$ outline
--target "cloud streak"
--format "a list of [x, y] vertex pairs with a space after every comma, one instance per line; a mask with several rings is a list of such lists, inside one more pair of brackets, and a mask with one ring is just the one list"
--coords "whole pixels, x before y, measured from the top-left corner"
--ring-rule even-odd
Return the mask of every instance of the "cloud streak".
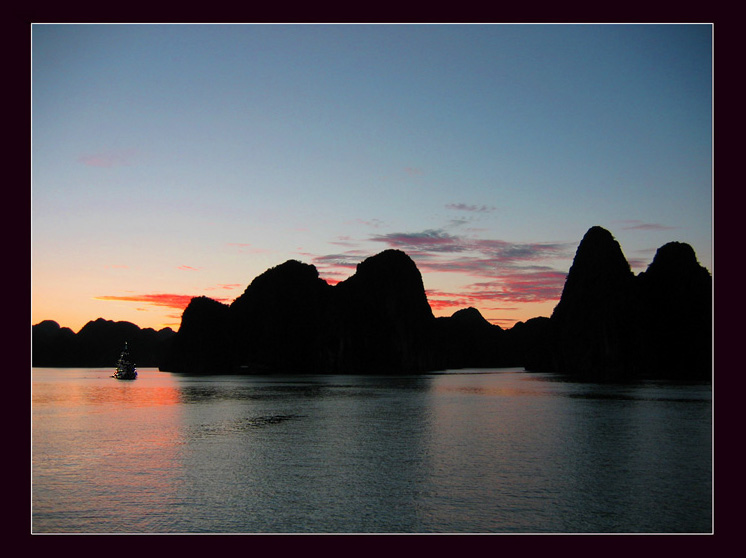
[[220, 284], [218, 285], [213, 287], [209, 287], [205, 289], [209, 291], [214, 290], [232, 290], [241, 288], [244, 286], [241, 284]]
[[673, 227], [655, 223], [647, 223], [637, 220], [627, 220], [625, 221], [621, 221], [618, 223], [623, 224], [622, 229], [627, 230], [658, 231], [671, 230], [677, 227]]
[[[130, 302], [143, 303], [155, 306], [171, 308], [181, 310], [185, 309], [194, 296], [190, 295], [167, 293], [153, 293], [151, 294], [143, 294], [119, 296], [111, 295], [107, 295], [94, 297], [96, 300], [109, 301]], [[233, 299], [219, 298], [212, 297], [218, 302], [229, 303]]]
[[455, 309], [471, 306], [485, 308], [498, 309], [495, 305], [523, 303], [538, 303], [558, 301], [563, 289], [567, 274], [559, 271], [549, 270], [517, 269], [496, 276], [489, 280], [470, 284], [462, 291], [457, 293], [432, 290], [428, 290], [427, 294], [431, 307], [435, 310]]
[[[428, 290], [428, 298], [434, 311], [445, 311], [471, 306], [494, 309], [498, 305], [525, 303], [540, 303], [560, 300], [567, 272], [556, 270], [552, 264], [556, 259], [569, 260], [576, 247], [576, 243], [540, 242], [522, 243], [452, 234], [441, 227], [417, 232], [396, 232], [368, 236], [367, 241], [382, 244], [387, 248], [402, 250], [414, 259], [423, 274], [451, 273], [473, 278], [472, 283], [466, 285], [460, 293]], [[351, 249], [345, 252], [312, 257], [313, 263], [332, 284], [351, 275], [358, 263], [372, 254], [359, 249]], [[355, 244], [352, 239], [345, 237], [343, 245], [352, 248]]]
[[446, 205], [446, 208], [459, 211], [463, 211], [481, 213], [485, 213], [494, 211], [495, 207], [491, 206], [481, 205], [470, 205], [462, 203], [451, 203]]
[[478, 258], [465, 258], [448, 261], [442, 270], [447, 271], [467, 271], [462, 264], [476, 264], [479, 269], [487, 262], [491, 265], [509, 265], [525, 261], [536, 261], [566, 256], [573, 245], [564, 243], [514, 243], [501, 240], [477, 239], [452, 235], [440, 229], [431, 229], [417, 233], [394, 233], [372, 236], [370, 240], [387, 244], [391, 248], [399, 249], [404, 251], [427, 256], [446, 253], [451, 254], [472, 252], [482, 256]]
[[103, 152], [90, 154], [83, 154], [78, 157], [77, 161], [89, 167], [110, 168], [122, 166], [130, 166], [135, 155], [135, 150], [130, 149], [128, 150]]
[[387, 244], [389, 247], [412, 252], [422, 253], [431, 252], [440, 253], [445, 252], [449, 253], [466, 251], [468, 248], [460, 238], [438, 229], [431, 229], [416, 233], [391, 233], [383, 235], [374, 235], [370, 240]]
[[515, 303], [530, 303], [552, 301], [558, 301], [562, 293], [567, 275], [566, 273], [552, 270], [528, 270], [515, 270], [501, 275], [492, 280], [485, 282], [480, 282], [470, 285], [470, 296], [482, 301], [486, 300]]

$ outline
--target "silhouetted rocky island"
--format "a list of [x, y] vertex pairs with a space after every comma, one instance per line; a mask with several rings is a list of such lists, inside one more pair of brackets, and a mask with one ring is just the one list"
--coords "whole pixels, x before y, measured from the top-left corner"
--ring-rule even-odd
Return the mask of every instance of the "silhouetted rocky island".
[[389, 250], [361, 262], [354, 276], [332, 287], [319, 277], [314, 266], [291, 260], [267, 271], [255, 279], [231, 305], [225, 305], [202, 297], [193, 299], [184, 312], [181, 326], [169, 354], [161, 366], [163, 370], [203, 373], [217, 372], [386, 373], [419, 372], [433, 369], [438, 366], [431, 343], [436, 322], [426, 298], [421, 276], [413, 261], [404, 252]]
[[125, 322], [92, 321], [76, 335], [51, 321], [33, 326], [34, 366], [60, 366], [65, 364], [49, 364], [49, 354], [65, 355], [68, 365], [83, 366], [78, 361], [84, 352], [91, 366], [111, 365], [110, 344], [115, 352], [125, 339], [135, 348], [138, 334], [148, 357], [137, 362], [142, 366], [158, 363], [160, 370], [200, 374], [233, 373], [271, 373], [398, 374], [471, 367], [524, 366], [527, 370], [556, 372], [593, 381], [645, 378], [708, 380], [712, 371], [712, 279], [689, 245], [673, 242], [661, 247], [647, 270], [635, 276], [611, 232], [595, 226], [588, 231], [579, 245], [560, 300], [550, 318], [535, 318], [505, 330], [486, 321], [476, 308], [461, 309], [449, 317], [435, 318], [426, 297], [421, 274], [409, 256], [399, 250], [388, 250], [360, 262], [354, 275], [334, 286], [325, 283], [314, 266], [291, 260], [260, 274], [232, 304], [227, 305], [205, 297], [195, 297], [184, 311], [179, 332], [143, 330]]
[[86, 324], [77, 334], [67, 327], [61, 327], [56, 321], [46, 320], [32, 326], [32, 365], [38, 367], [113, 367], [125, 342], [129, 343], [133, 360], [141, 367], [154, 367], [160, 364], [169, 348], [169, 343], [176, 333], [169, 327], [157, 331], [151, 328], [142, 329], [132, 323], [124, 321], [116, 322], [100, 318]]
[[712, 371], [712, 281], [710, 273], [698, 263], [693, 249], [687, 244], [672, 242], [661, 247], [646, 271], [635, 277], [616, 240], [610, 232], [600, 227], [593, 227], [585, 235], [578, 248], [560, 300], [555, 308], [550, 321], [551, 362], [544, 363], [544, 368], [570, 375], [596, 380], [636, 377], [686, 379], [709, 379]]

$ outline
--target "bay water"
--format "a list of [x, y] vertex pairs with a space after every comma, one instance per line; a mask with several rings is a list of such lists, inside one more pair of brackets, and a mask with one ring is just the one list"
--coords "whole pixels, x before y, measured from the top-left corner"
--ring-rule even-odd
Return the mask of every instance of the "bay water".
[[141, 368], [137, 381], [115, 381], [109, 369], [82, 368], [32, 369], [32, 533], [708, 533], [712, 531], [713, 467], [711, 385], [662, 382], [615, 384], [578, 383], [552, 374], [527, 373], [521, 369], [463, 370], [404, 376], [277, 375], [273, 376], [191, 376]]

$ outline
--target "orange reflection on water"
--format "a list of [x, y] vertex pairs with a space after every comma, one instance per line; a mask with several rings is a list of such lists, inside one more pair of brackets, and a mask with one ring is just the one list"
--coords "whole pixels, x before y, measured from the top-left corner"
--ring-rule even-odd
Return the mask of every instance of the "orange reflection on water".
[[[157, 530], [158, 525], [170, 514], [169, 503], [177, 499], [183, 476], [181, 457], [181, 434], [184, 422], [181, 392], [173, 378], [156, 372], [143, 371], [137, 380], [130, 382], [119, 381], [109, 377], [110, 371], [80, 370], [34, 371], [32, 412], [33, 472], [33, 502], [35, 513], [44, 518], [44, 529], [65, 531], [66, 521], [95, 509], [98, 516], [96, 530], [113, 532]], [[130, 518], [131, 524], [124, 526], [117, 523], [122, 515]]]
[[525, 387], [519, 385], [527, 380], [521, 372], [521, 381], [508, 381], [515, 372], [511, 368], [501, 373], [489, 373], [477, 371], [473, 373], [465, 372], [449, 376], [445, 375], [438, 378], [431, 388], [434, 392], [444, 394], [450, 393], [457, 394], [502, 397], [529, 396], [540, 396], [545, 394], [534, 385]]

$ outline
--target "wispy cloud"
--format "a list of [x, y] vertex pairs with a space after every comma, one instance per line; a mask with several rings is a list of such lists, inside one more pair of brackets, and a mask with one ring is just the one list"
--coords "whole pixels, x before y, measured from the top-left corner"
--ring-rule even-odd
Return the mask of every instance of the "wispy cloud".
[[325, 280], [329, 285], [334, 285], [346, 279], [354, 273], [358, 264], [367, 257], [371, 255], [369, 252], [354, 248], [357, 244], [345, 241], [339, 242], [331, 242], [334, 244], [352, 248], [342, 253], [334, 253], [321, 256], [306, 252], [298, 252], [298, 254], [314, 265], [319, 272], [319, 276]]
[[504, 309], [503, 304], [554, 302], [559, 300], [565, 283], [566, 273], [552, 270], [529, 269], [512, 269], [500, 274], [496, 274], [489, 280], [470, 284], [462, 291], [457, 293], [432, 290], [427, 291], [428, 299], [433, 310], [457, 309], [472, 306], [480, 308]]
[[645, 269], [649, 265], [650, 261], [639, 258], [628, 258], [628, 263], [632, 269]]
[[462, 293], [456, 293], [439, 290], [427, 289], [426, 294], [430, 307], [436, 312], [449, 310], [453, 311], [473, 305], [473, 301], [469, 296]]
[[[97, 300], [144, 303], [155, 306], [172, 308], [182, 310], [186, 308], [194, 295], [188, 295], [168, 293], [155, 293], [151, 294], [142, 294], [118, 296], [114, 295], [108, 295], [93, 297]], [[221, 298], [213, 298], [220, 302], [231, 302], [231, 299]]]
[[446, 205], [446, 208], [459, 211], [463, 211], [481, 213], [485, 213], [490, 212], [495, 210], [495, 207], [491, 206], [481, 205], [471, 205], [463, 203], [451, 203]]
[[[434, 311], [446, 312], [470, 306], [494, 310], [496, 305], [523, 303], [537, 303], [560, 300], [567, 272], [557, 270], [553, 265], [555, 260], [570, 260], [577, 243], [539, 242], [523, 243], [453, 234], [441, 228], [414, 232], [396, 232], [369, 236], [366, 240], [404, 251], [414, 259], [422, 273], [451, 273], [473, 278], [473, 282], [459, 292], [428, 291], [428, 298]], [[351, 275], [359, 262], [373, 254], [360, 249], [351, 249], [345, 252], [312, 257], [313, 262], [331, 284]], [[356, 245], [353, 239], [345, 238], [342, 245], [352, 248]]]
[[416, 233], [392, 233], [381, 235], [374, 235], [370, 240], [387, 244], [389, 247], [412, 252], [460, 252], [467, 249], [461, 239], [442, 230], [435, 229], [431, 229]]
[[355, 240], [348, 236], [342, 236], [337, 239], [328, 243], [337, 246], [351, 248], [358, 246], [358, 241]]
[[354, 270], [357, 266], [367, 255], [356, 250], [352, 250], [344, 253], [324, 255], [325, 256], [314, 256], [311, 261], [317, 268], [324, 269], [328, 271], [341, 269], [346, 270]]
[[655, 223], [646, 223], [642, 221], [638, 220], [624, 220], [616, 222], [622, 225], [622, 230], [632, 230], [655, 231], [671, 230], [677, 227], [673, 227]]
[[380, 228], [384, 223], [384, 221], [375, 218], [373, 219], [364, 219], [359, 218], [350, 222], [364, 225], [368, 227], [375, 228]]
[[193, 271], [197, 271], [202, 268], [198, 268], [186, 265], [181, 265], [183, 266], [178, 266], [177, 270], [178, 269], [180, 270]]
[[372, 236], [370, 241], [386, 243], [389, 247], [411, 252], [415, 254], [424, 255], [465, 253], [470, 252], [481, 255], [480, 257], [467, 257], [439, 262], [445, 266], [441, 269], [461, 272], [468, 271], [463, 265], [475, 265], [481, 270], [485, 264], [498, 265], [512, 264], [523, 261], [535, 261], [565, 256], [572, 247], [572, 244], [558, 243], [519, 243], [490, 239], [478, 239], [453, 235], [439, 229], [432, 229], [417, 233], [393, 233]]
[[534, 303], [560, 300], [567, 274], [563, 272], [548, 270], [518, 269], [502, 274], [487, 282], [480, 282], [470, 285], [469, 295], [476, 300], [518, 303]]
[[133, 162], [136, 152], [133, 148], [127, 150], [111, 151], [86, 154], [83, 154], [78, 157], [77, 161], [87, 166], [109, 168], [121, 166], [129, 166]]
[[455, 219], [451, 219], [448, 224], [451, 227], [461, 227], [472, 222], [472, 220], [473, 219], [469, 218], [460, 217]]
[[206, 288], [204, 289], [208, 291], [217, 290], [233, 290], [238, 289], [244, 287], [244, 285], [238, 284], [220, 284], [215, 286]]

